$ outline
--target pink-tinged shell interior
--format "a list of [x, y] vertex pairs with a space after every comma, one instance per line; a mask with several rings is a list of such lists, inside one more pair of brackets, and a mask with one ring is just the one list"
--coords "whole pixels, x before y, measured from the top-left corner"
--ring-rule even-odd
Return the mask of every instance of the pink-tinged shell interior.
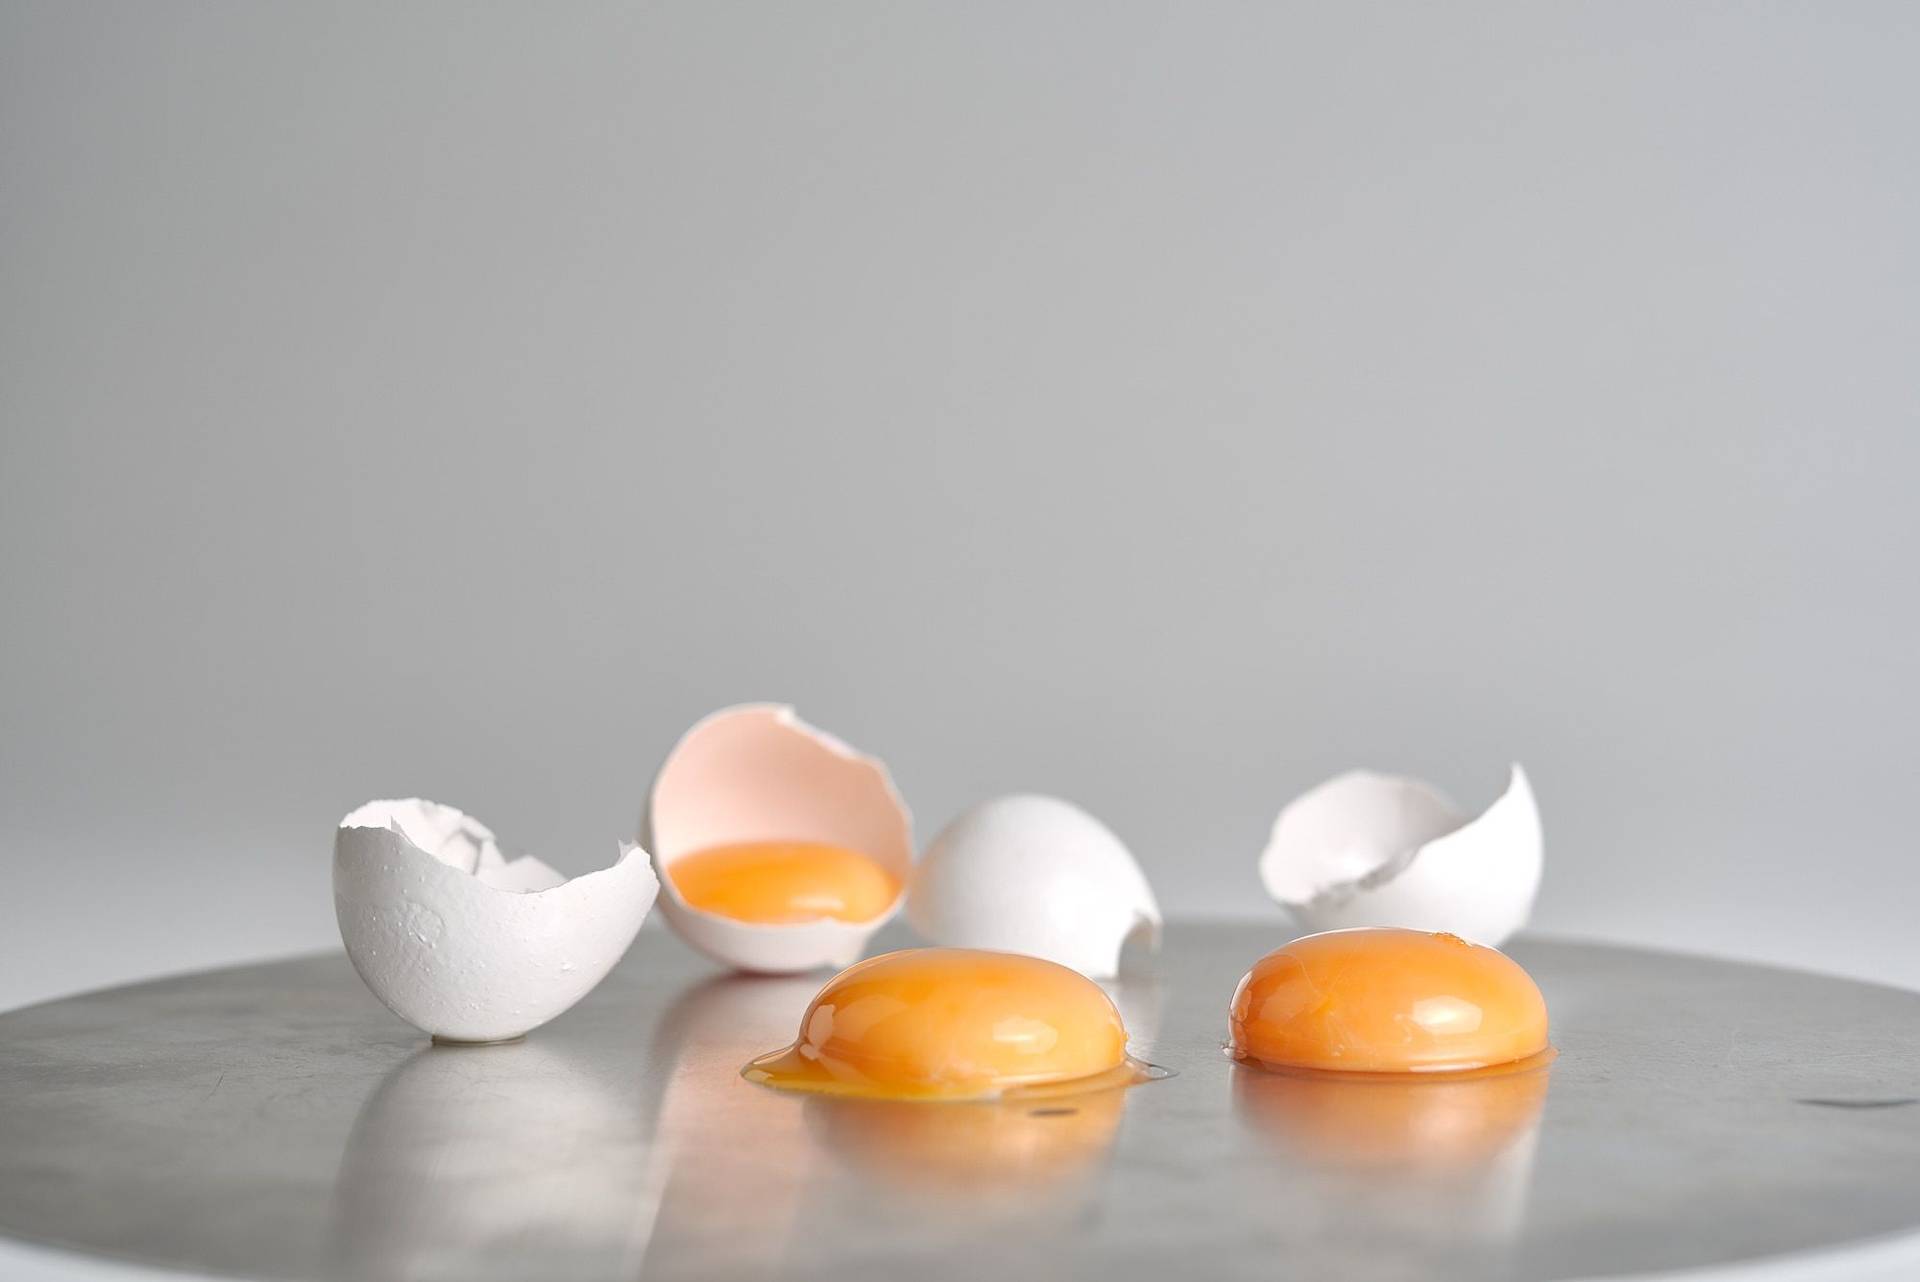
[[653, 786], [649, 815], [650, 850], [662, 866], [685, 854], [715, 845], [757, 840], [790, 840], [828, 843], [859, 851], [886, 867], [904, 882], [912, 866], [911, 819], [884, 765], [800, 721], [790, 708], [776, 705], [747, 705], [716, 712], [695, 725], [672, 751]]

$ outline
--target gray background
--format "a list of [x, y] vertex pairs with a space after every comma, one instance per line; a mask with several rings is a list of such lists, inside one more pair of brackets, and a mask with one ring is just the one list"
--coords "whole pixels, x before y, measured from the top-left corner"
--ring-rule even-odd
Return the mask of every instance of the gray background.
[[1324, 776], [1360, 763], [1426, 775], [1477, 807], [1517, 758], [1534, 774], [1549, 834], [1539, 928], [1740, 954], [1920, 983], [1913, 804], [1920, 315], [1920, 6], [1667, 3], [1485, 6], [710, 4], [549, 8], [0, 3], [0, 719], [0, 1004], [157, 970], [329, 945], [331, 825], [368, 796], [416, 792], [463, 805], [571, 872], [609, 859], [661, 754], [696, 715], [737, 699], [774, 698], [890, 761], [928, 836], [963, 804], [1008, 789], [1055, 790], [1101, 814], [1136, 848], [1170, 911], [1269, 915], [1252, 863], [1276, 808]]

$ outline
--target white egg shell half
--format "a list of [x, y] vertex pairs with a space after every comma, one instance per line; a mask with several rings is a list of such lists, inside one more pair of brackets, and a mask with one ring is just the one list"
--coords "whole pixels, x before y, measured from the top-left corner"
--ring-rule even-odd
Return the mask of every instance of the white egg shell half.
[[[790, 706], [752, 703], [728, 708], [707, 716], [687, 732], [669, 754], [652, 787], [642, 833], [664, 886], [663, 910], [672, 927], [694, 947], [726, 965], [756, 973], [781, 974], [848, 965], [860, 956], [869, 938], [899, 910], [914, 858], [910, 815], [884, 764], [800, 720]], [[868, 922], [847, 922], [829, 918], [782, 924], [744, 922], [692, 907], [681, 897], [667, 870], [677, 858], [715, 845], [772, 840], [821, 842], [861, 852], [889, 871], [904, 889], [888, 908]]]
[[1537, 892], [1542, 870], [1543, 828], [1525, 771], [1515, 763], [1505, 792], [1476, 818], [1460, 811], [1441, 793], [1422, 781], [1359, 770], [1328, 780], [1291, 803], [1279, 814], [1258, 866], [1267, 891], [1308, 933], [1374, 925], [1450, 932], [1477, 943], [1496, 947], [1525, 925]]
[[658, 882], [643, 850], [626, 844], [613, 866], [570, 880], [531, 855], [507, 860], [488, 828], [452, 807], [418, 799], [372, 801], [344, 817], [336, 834], [333, 879], [337, 918], [350, 961], [374, 994], [399, 1017], [443, 1041], [486, 1042], [516, 1038], [562, 1014], [599, 983], [630, 947], [657, 894]]
[[1162, 918], [1149, 884], [1127, 847], [1104, 824], [1072, 803], [1045, 795], [1015, 795], [983, 802], [962, 813], [933, 840], [916, 869], [909, 897], [908, 918], [920, 933], [935, 944], [1028, 954], [1071, 967], [1096, 980], [1115, 976], [1125, 941], [1138, 930], [1157, 949]]

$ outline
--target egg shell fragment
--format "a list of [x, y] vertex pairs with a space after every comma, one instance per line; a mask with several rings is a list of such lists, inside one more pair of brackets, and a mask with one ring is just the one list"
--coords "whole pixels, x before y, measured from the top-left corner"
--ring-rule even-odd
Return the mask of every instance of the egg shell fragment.
[[937, 835], [916, 867], [907, 912], [916, 930], [935, 944], [1027, 954], [1065, 965], [1095, 980], [1116, 976], [1126, 939], [1140, 931], [1149, 945], [1158, 948], [1162, 918], [1150, 886], [1131, 853], [1110, 829], [1078, 806], [1055, 797], [1028, 794], [991, 799], [966, 810]]
[[1468, 816], [1424, 781], [1358, 770], [1339, 775], [1296, 799], [1280, 812], [1258, 866], [1266, 890], [1307, 933], [1376, 925], [1449, 932], [1483, 945], [1498, 946], [1525, 925], [1538, 890], [1542, 870], [1543, 838], [1538, 809], [1525, 771], [1514, 763], [1506, 791], [1477, 817]]
[[496, 1042], [521, 1036], [566, 1011], [599, 983], [630, 947], [657, 894], [658, 883], [643, 850], [625, 843], [613, 866], [570, 880], [532, 856], [506, 859], [489, 829], [454, 808], [418, 799], [369, 802], [344, 818], [336, 834], [333, 879], [337, 919], [350, 960], [373, 993], [400, 1018], [443, 1041]]
[[[790, 974], [826, 967], [842, 968], [859, 958], [871, 936], [901, 908], [913, 862], [912, 820], [884, 764], [802, 721], [789, 705], [747, 704], [716, 711], [693, 726], [669, 753], [652, 786], [642, 832], [665, 891], [661, 902], [668, 921], [690, 945], [725, 965], [755, 973]], [[749, 923], [691, 906], [680, 894], [667, 870], [675, 860], [713, 846], [756, 841], [820, 842], [860, 852], [887, 870], [902, 888], [885, 910], [869, 921], [849, 922], [828, 918], [792, 923]]]

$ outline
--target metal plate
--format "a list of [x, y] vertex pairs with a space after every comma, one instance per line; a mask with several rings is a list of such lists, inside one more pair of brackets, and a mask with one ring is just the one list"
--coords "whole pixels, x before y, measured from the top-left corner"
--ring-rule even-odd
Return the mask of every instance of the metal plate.
[[1564, 1279], [1723, 1262], [1846, 1242], [1920, 1226], [1920, 994], [1772, 969], [1591, 945], [1532, 941], [1511, 949], [1546, 990], [1561, 1056], [1546, 1076], [1398, 1085], [1304, 1082], [1233, 1068], [1220, 1052], [1226, 1001], [1244, 968], [1283, 937], [1259, 926], [1175, 926], [1149, 975], [1114, 987], [1141, 1050], [1180, 1075], [1127, 1090], [1028, 1105], [884, 1105], [782, 1096], [738, 1079], [745, 1058], [787, 1041], [819, 980], [723, 977], [651, 928], [620, 969], [580, 1007], [516, 1046], [436, 1049], [386, 1014], [338, 955], [266, 964], [115, 989], [0, 1016], [0, 1231], [161, 1266], [266, 1278], [914, 1278]]

